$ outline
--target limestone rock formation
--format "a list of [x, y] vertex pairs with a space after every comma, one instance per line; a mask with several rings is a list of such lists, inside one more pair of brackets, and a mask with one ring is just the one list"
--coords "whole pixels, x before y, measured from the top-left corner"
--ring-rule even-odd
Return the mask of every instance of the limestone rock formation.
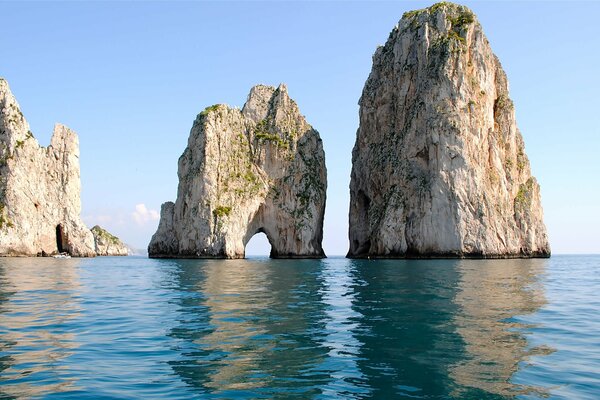
[[163, 204], [159, 226], [148, 247], [149, 257], [243, 258], [245, 254], [245, 245], [256, 232], [264, 232], [271, 245], [271, 258], [324, 258], [322, 247], [322, 231], [326, 192], [326, 173], [324, 153], [319, 134], [305, 120], [294, 101], [289, 98], [285, 84], [276, 88], [259, 85], [252, 89], [242, 110], [216, 105], [207, 108], [197, 116], [191, 131], [187, 147], [179, 160], [178, 169], [179, 183], [177, 201]]
[[0, 256], [32, 256], [65, 252], [75, 256], [95, 256], [94, 240], [91, 232], [80, 219], [81, 202], [80, 197], [79, 144], [77, 135], [65, 126], [59, 124], [55, 125], [50, 147], [41, 147], [34, 137], [5, 79], [0, 79]]
[[94, 238], [95, 248], [95, 252], [97, 256], [125, 256], [129, 255], [129, 248], [118, 238], [96, 224], [91, 230]]
[[475, 16], [468, 8], [450, 3], [438, 3], [427, 9], [405, 13], [390, 35], [385, 45], [378, 48], [373, 57], [373, 66], [360, 100], [360, 124], [352, 157], [350, 223], [349, 233], [350, 245], [348, 257], [547, 257], [550, 251], [541, 205], [539, 184], [531, 174], [529, 160], [525, 154], [523, 139], [516, 125], [514, 108], [509, 96], [507, 78]]

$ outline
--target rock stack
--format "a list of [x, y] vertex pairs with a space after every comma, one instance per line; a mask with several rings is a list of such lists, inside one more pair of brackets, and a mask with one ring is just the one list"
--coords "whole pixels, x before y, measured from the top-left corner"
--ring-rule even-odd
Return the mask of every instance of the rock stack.
[[79, 144], [77, 135], [67, 127], [57, 124], [54, 128], [50, 146], [46, 147], [40, 146], [30, 130], [17, 102], [12, 94], [6, 81], [0, 78], [0, 256], [29, 256], [67, 253], [73, 256], [95, 256], [93, 235], [80, 218], [81, 205], [80, 194]]
[[405, 13], [385, 44], [377, 49], [373, 57], [373, 67], [360, 99], [360, 123], [352, 156], [349, 257], [469, 257], [494, 258], [517, 257], [548, 257], [550, 252], [540, 199], [540, 187], [531, 172], [522, 137], [516, 125], [514, 107], [509, 95], [507, 78], [476, 17], [468, 8], [450, 3], [439, 3], [429, 8]]
[[252, 89], [242, 110], [231, 108], [225, 105], [215, 105], [207, 108], [197, 116], [190, 133], [188, 145], [179, 160], [178, 168], [179, 184], [176, 202], [163, 203], [159, 226], [148, 247], [149, 257], [230, 258], [244, 258], [245, 246], [252, 236], [259, 232], [265, 233], [271, 245], [271, 258], [320, 258], [325, 256], [321, 245], [326, 193], [326, 172], [324, 152], [318, 132], [311, 127], [300, 113], [297, 105], [288, 95], [286, 85], [275, 87], [259, 85]]

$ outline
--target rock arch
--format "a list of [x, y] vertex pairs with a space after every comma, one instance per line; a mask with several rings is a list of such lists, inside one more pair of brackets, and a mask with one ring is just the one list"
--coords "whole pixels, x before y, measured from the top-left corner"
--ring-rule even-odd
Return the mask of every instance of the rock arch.
[[244, 258], [246, 243], [259, 231], [265, 232], [272, 246], [271, 258], [321, 258], [325, 256], [321, 245], [326, 192], [326, 171], [323, 147], [318, 132], [311, 127], [300, 113], [297, 105], [288, 95], [285, 84], [277, 88], [259, 85], [252, 89], [242, 110], [217, 105], [209, 107], [199, 114], [192, 128], [187, 147], [180, 158], [178, 168], [179, 183], [177, 201], [163, 204], [159, 226], [148, 247], [149, 257], [226, 258]]
[[251, 242], [263, 242], [266, 238], [269, 248], [269, 253], [268, 251], [269, 256], [273, 257], [273, 241], [265, 230], [260, 228], [250, 235], [250, 230], [244, 239], [244, 255], [247, 256], [248, 254], [248, 248]]

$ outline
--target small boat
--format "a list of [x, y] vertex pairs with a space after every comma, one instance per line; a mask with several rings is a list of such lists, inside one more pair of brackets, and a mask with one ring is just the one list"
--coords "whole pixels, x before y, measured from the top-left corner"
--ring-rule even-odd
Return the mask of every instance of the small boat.
[[58, 259], [69, 259], [72, 257], [67, 253], [59, 253], [61, 254], [54, 255], [53, 258]]

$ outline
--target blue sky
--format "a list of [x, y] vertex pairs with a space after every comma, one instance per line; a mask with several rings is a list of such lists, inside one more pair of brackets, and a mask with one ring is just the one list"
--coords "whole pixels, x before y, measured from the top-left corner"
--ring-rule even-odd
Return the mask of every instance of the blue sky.
[[[347, 219], [351, 157], [358, 121], [358, 100], [371, 67], [371, 57], [377, 45], [383, 44], [404, 11], [429, 6], [432, 2], [367, 2], [132, 2], [0, 2], [1, 76], [7, 79], [38, 141], [47, 146], [54, 122], [62, 122], [80, 135], [83, 217], [90, 227], [97, 222], [135, 247], [145, 248], [157, 225], [157, 213], [162, 202], [176, 199], [177, 160], [184, 148], [195, 115], [214, 102], [242, 106], [251, 87], [258, 83], [276, 85], [284, 81], [306, 118], [322, 135], [326, 154], [329, 184], [323, 247], [328, 255], [341, 255], [347, 252]], [[532, 168], [542, 187], [543, 207], [554, 253], [600, 253], [599, 179], [600, 163], [597, 151], [600, 146], [600, 23], [600, 2], [530, 2], [463, 2], [475, 11], [509, 78], [511, 92]], [[269, 253], [265, 237], [250, 241], [248, 254]]]

